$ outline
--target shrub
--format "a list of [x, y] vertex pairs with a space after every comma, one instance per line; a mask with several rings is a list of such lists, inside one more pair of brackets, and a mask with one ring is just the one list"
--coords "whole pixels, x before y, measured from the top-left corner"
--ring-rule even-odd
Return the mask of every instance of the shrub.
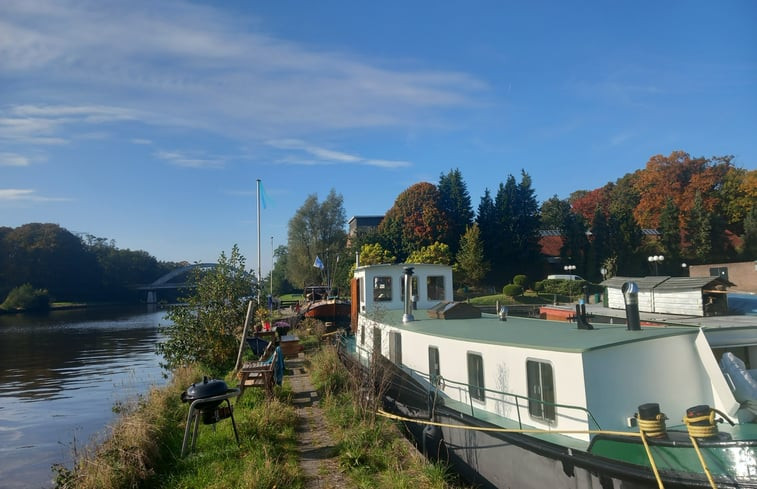
[[523, 274], [517, 274], [513, 279], [513, 284], [520, 286], [524, 289], [526, 289], [527, 288], [528, 280], [527, 276]]
[[514, 297], [519, 296], [523, 294], [523, 289], [520, 285], [512, 284], [508, 284], [503, 287], [503, 294], [508, 297]]
[[8, 310], [16, 310], [39, 311], [48, 310], [50, 306], [50, 297], [48, 291], [44, 289], [34, 289], [31, 284], [26, 283], [11, 290], [0, 308]]

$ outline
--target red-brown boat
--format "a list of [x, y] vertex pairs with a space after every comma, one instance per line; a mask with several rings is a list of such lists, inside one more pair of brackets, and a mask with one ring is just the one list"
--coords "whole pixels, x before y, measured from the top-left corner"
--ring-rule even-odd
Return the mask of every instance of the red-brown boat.
[[328, 286], [320, 285], [305, 287], [303, 295], [306, 301], [303, 311], [303, 316], [317, 319], [326, 322], [330, 322], [337, 326], [349, 325], [350, 319], [351, 306], [349, 300], [340, 299], [338, 296], [331, 294], [332, 290]]

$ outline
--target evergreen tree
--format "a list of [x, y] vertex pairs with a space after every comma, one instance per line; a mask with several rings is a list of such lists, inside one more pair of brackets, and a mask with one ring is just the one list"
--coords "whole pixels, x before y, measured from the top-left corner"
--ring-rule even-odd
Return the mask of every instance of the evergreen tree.
[[556, 230], [561, 228], [567, 214], [571, 212], [571, 208], [570, 203], [566, 200], [561, 199], [556, 195], [554, 195], [541, 204], [540, 214], [541, 228], [545, 230]]
[[630, 210], [622, 211], [615, 213], [611, 213], [608, 220], [609, 236], [609, 249], [614, 251], [616, 269], [618, 275], [637, 275], [643, 273], [645, 264], [640, 261], [638, 252], [642, 239], [642, 233], [641, 229]]
[[680, 212], [673, 199], [668, 198], [659, 218], [659, 225], [660, 239], [664, 254], [668, 259], [675, 260], [680, 259], [681, 251]]
[[688, 244], [687, 253], [701, 263], [706, 262], [710, 254], [712, 243], [711, 239], [712, 223], [711, 215], [705, 208], [701, 193], [697, 193], [694, 198], [694, 201], [687, 217], [685, 231]]
[[754, 259], [757, 255], [757, 205], [748, 210], [744, 220], [744, 233], [743, 235], [744, 245], [742, 253], [749, 259]]
[[471, 286], [479, 286], [489, 270], [489, 266], [484, 257], [484, 253], [483, 244], [480, 235], [480, 229], [477, 223], [475, 223], [469, 227], [461, 238], [459, 249], [456, 258], [459, 268], [463, 275], [463, 282]]
[[474, 214], [471, 203], [471, 199], [466, 186], [459, 169], [451, 170], [447, 175], [440, 175], [438, 187], [440, 195], [440, 207], [447, 215], [449, 226], [449, 240], [448, 244], [453, 255], [457, 253], [460, 239], [472, 222], [474, 218]]
[[480, 238], [482, 245], [485, 261], [491, 264], [494, 260], [496, 246], [496, 235], [497, 227], [495, 206], [488, 187], [480, 200], [476, 221], [480, 231]]

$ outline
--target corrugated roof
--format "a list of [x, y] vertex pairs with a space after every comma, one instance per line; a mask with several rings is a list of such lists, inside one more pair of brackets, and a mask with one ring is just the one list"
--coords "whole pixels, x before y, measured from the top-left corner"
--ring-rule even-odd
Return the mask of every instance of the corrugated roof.
[[621, 288], [624, 283], [629, 282], [635, 282], [640, 290], [651, 290], [671, 277], [667, 276], [659, 276], [637, 277], [624, 277], [616, 276], [602, 282], [600, 285], [617, 288]]
[[662, 290], [668, 290], [703, 289], [710, 290], [718, 288], [725, 288], [734, 285], [721, 277], [681, 277], [659, 276], [649, 276], [647, 277], [613, 277], [602, 282], [600, 285], [613, 288], [621, 288], [624, 283], [629, 282], [635, 282], [640, 290], [649, 290], [653, 289]]

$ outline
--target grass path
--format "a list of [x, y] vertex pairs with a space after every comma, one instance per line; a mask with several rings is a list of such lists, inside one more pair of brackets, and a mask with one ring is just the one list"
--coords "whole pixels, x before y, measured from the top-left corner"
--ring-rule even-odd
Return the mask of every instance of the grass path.
[[292, 370], [292, 374], [288, 377], [293, 393], [292, 402], [296, 408], [298, 419], [297, 435], [298, 439], [298, 447], [300, 455], [299, 466], [306, 478], [305, 489], [328, 489], [349, 488], [354, 486], [341, 471], [337, 461], [338, 454], [320, 403], [318, 393], [312, 384], [304, 356], [301, 353], [299, 359], [287, 361], [287, 368]]

